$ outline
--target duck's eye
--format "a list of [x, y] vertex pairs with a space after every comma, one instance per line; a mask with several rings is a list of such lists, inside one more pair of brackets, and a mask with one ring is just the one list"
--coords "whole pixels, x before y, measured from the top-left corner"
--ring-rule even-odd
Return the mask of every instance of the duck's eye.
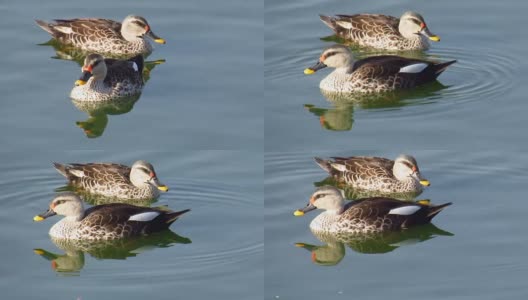
[[414, 23], [419, 26], [421, 26], [422, 22], [416, 19], [412, 18], [410, 20]]
[[150, 174], [150, 170], [147, 169], [143, 167], [139, 167], [138, 169], [147, 174]]

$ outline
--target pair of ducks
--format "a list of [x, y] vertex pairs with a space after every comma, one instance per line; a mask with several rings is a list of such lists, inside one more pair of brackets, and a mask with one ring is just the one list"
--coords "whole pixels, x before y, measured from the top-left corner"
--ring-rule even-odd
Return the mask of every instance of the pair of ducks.
[[[332, 186], [324, 186], [318, 188], [311, 197], [307, 206], [294, 212], [294, 216], [302, 216], [306, 213], [316, 209], [326, 210], [310, 222], [310, 228], [317, 232], [340, 233], [376, 233], [387, 231], [404, 229], [411, 226], [429, 223], [441, 210], [453, 203], [447, 203], [435, 206], [426, 201], [412, 202], [383, 197], [364, 198], [346, 203], [344, 195], [340, 190]], [[401, 155], [394, 161], [379, 157], [350, 157], [346, 158], [336, 157], [330, 160], [315, 158], [318, 165], [339, 181], [360, 189], [389, 193], [422, 192], [422, 186], [429, 186], [430, 182], [421, 176], [416, 160], [410, 155]]]
[[[119, 98], [133, 96], [140, 93], [144, 85], [143, 76], [143, 55], [147, 55], [152, 52], [152, 45], [144, 38], [149, 37], [158, 43], [165, 44], [165, 40], [154, 34], [148, 22], [143, 17], [132, 15], [126, 17], [122, 23], [106, 19], [85, 18], [65, 20], [57, 20], [53, 23], [49, 23], [36, 19], [37, 24], [43, 29], [51, 34], [53, 38], [63, 44], [75, 47], [87, 52], [95, 52], [94, 54], [90, 54], [85, 58], [80, 79], [75, 82], [75, 86], [70, 93], [70, 97], [76, 100], [87, 101], [107, 101]], [[104, 54], [133, 57], [127, 60], [106, 59], [100, 54]]]
[[[454, 60], [442, 63], [391, 55], [374, 56], [355, 61], [351, 51], [348, 47], [341, 45], [333, 45], [324, 49], [317, 63], [303, 71], [307, 76], [327, 67], [336, 68], [333, 72], [321, 81], [319, 87], [324, 91], [336, 93], [378, 93], [413, 88], [419, 85], [434, 81], [449, 66], [457, 61]], [[429, 48], [428, 40], [439, 41], [439, 37], [430, 32], [422, 16], [415, 12], [406, 12], [398, 19], [391, 16], [368, 14], [344, 15], [338, 15], [334, 17], [320, 16], [322, 21], [333, 30], [337, 36], [344, 38], [362, 46], [391, 51], [425, 50]]]
[[[143, 207], [119, 203], [99, 205], [84, 209], [83, 203], [79, 196], [72, 192], [64, 192], [57, 195], [51, 202], [47, 211], [34, 217], [34, 221], [41, 221], [56, 214], [66, 216], [50, 228], [49, 234], [54, 238], [65, 239], [109, 240], [137, 236], [166, 229], [183, 214], [189, 211], [189, 209], [174, 212], [166, 209]], [[105, 163], [71, 164], [53, 164], [58, 172], [67, 178], [71, 185], [93, 194], [122, 199], [153, 199], [159, 197], [159, 191], [168, 191], [168, 187], [160, 183], [153, 167], [150, 163], [143, 161], [137, 161], [130, 167], [121, 164]]]

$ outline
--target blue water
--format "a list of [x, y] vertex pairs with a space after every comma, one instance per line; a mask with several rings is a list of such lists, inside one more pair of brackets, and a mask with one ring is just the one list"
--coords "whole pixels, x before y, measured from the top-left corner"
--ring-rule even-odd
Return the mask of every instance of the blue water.
[[[4, 43], [0, 50], [3, 74], [0, 78], [3, 98], [0, 102], [1, 151], [0, 160], [1, 209], [0, 214], [2, 253], [0, 288], [5, 299], [147, 299], [212, 299], [261, 299], [263, 277], [262, 187], [263, 175], [262, 154], [263, 142], [262, 89], [263, 44], [261, 4], [242, 1], [196, 1], [190, 2], [156, 1], [147, 2], [109, 1], [74, 2], [61, 0], [47, 3], [32, 1], [10, 1], [0, 4], [0, 14], [4, 22], [0, 35]], [[130, 164], [142, 158], [153, 164], [161, 181], [171, 188], [151, 206], [167, 206], [172, 210], [192, 209], [171, 226], [171, 232], [88, 252], [66, 251], [51, 241], [48, 235], [49, 228], [60, 219], [55, 217], [37, 224], [31, 218], [47, 208], [57, 189], [62, 189], [67, 182], [52, 168], [52, 162], [112, 162]], [[80, 74], [78, 62], [58, 59], [54, 47], [39, 44], [46, 43], [50, 36], [34, 23], [34, 19], [52, 20], [56, 18], [99, 17], [121, 21], [128, 14], [142, 15], [148, 20], [154, 32], [168, 41], [165, 45], [155, 44], [155, 49], [146, 61], [165, 60], [151, 71], [140, 98], [127, 107], [113, 108], [105, 113], [94, 113], [78, 109], [68, 96]]]
[[[527, 88], [523, 76], [528, 69], [524, 55], [526, 42], [515, 28], [526, 23], [525, 12], [528, 6], [522, 1], [391, 1], [271, 1], [266, 1], [265, 18], [265, 189], [265, 299], [425, 299], [520, 299], [528, 293], [524, 279], [528, 271], [524, 213], [528, 208], [525, 200], [528, 158], [524, 150], [527, 145], [524, 130]], [[382, 13], [398, 16], [408, 10], [415, 10], [423, 15], [430, 29], [443, 39], [422, 55], [424, 59], [444, 61], [458, 59], [439, 78], [438, 83], [402, 93], [393, 98], [380, 101], [356, 101], [328, 98], [320, 92], [318, 84], [330, 70], [322, 70], [311, 76], [304, 75], [303, 70], [316, 62], [323, 48], [331, 44], [328, 38], [332, 33], [319, 19], [318, 14]], [[418, 198], [437, 203], [454, 202], [433, 220], [434, 227], [427, 226], [373, 240], [353, 240], [346, 243], [314, 236], [308, 228], [310, 221], [320, 212], [314, 211], [301, 218], [293, 216], [293, 211], [306, 205], [315, 189], [327, 176], [313, 161], [313, 156], [337, 156], [370, 155], [394, 158], [402, 152], [415, 155], [423, 175], [433, 183]], [[377, 53], [354, 48], [354, 54], [360, 58]]]

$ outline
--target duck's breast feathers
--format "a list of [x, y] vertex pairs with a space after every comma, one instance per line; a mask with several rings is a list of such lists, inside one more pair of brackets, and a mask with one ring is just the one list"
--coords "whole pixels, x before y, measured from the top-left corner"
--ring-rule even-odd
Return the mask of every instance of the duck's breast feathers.
[[333, 17], [320, 16], [322, 21], [339, 34], [343, 34], [344, 32], [349, 31], [352, 37], [359, 38], [394, 35], [399, 35], [398, 27], [399, 23], [399, 19], [391, 16], [376, 14], [362, 14], [346, 15], [340, 14]]

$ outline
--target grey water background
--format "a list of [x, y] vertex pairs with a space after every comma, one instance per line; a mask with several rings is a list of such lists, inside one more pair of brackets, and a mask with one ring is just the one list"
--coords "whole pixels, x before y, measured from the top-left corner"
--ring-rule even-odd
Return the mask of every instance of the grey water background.
[[[0, 29], [2, 74], [0, 80], [2, 95], [0, 103], [0, 145], [0, 201], [1, 246], [0, 288], [4, 299], [213, 299], [260, 299], [263, 292], [262, 166], [263, 128], [262, 105], [262, 3], [241, 1], [148, 1], [45, 1], [2, 1], [0, 11], [4, 26]], [[190, 212], [172, 225], [170, 230], [184, 238], [179, 242], [168, 241], [162, 234], [160, 242], [124, 243], [123, 248], [97, 253], [67, 255], [49, 240], [48, 230], [60, 217], [55, 217], [39, 223], [32, 222], [32, 217], [47, 207], [56, 190], [64, 187], [65, 181], [52, 167], [51, 162], [113, 162], [130, 164], [139, 159], [150, 161], [155, 166], [159, 178], [172, 189], [151, 206], [165, 205], [174, 210], [190, 208]], [[154, 68], [139, 100], [123, 112], [102, 117], [103, 130], [91, 137], [75, 124], [80, 121], [89, 121], [93, 118], [75, 107], [68, 96], [81, 71], [78, 62], [57, 59], [53, 46], [39, 46], [51, 37], [34, 23], [34, 19], [50, 20], [55, 18], [100, 17], [121, 20], [128, 14], [142, 15], [148, 20], [153, 30], [168, 42], [164, 45], [154, 44], [155, 50], [146, 60], [166, 60]], [[49, 261], [34, 253], [34, 249], [57, 255], [55, 260]]]
[[[224, 299], [230, 297], [245, 299], [260, 299], [262, 292], [263, 270], [263, 248], [262, 215], [257, 213], [263, 209], [261, 154], [256, 155], [241, 151], [174, 151], [168, 152], [131, 150], [126, 153], [118, 153], [110, 151], [81, 151], [39, 152], [37, 156], [26, 153], [2, 152], [3, 161], [0, 174], [0, 201], [4, 208], [0, 212], [0, 219], [2, 248], [0, 252], [2, 258], [0, 287], [6, 299], [144, 299], [148, 298], [171, 299], [182, 297], [189, 299]], [[32, 222], [33, 216], [46, 210], [57, 189], [64, 188], [66, 180], [52, 168], [52, 161], [107, 161], [129, 163], [141, 158], [148, 159], [154, 166], [160, 180], [171, 189], [150, 206], [165, 206], [174, 210], [192, 209], [170, 227], [171, 231], [190, 240], [190, 243], [168, 242], [163, 247], [151, 242], [134, 247], [133, 240], [125, 240], [122, 247], [111, 248], [105, 252], [85, 253], [83, 263], [61, 264], [59, 259], [56, 268], [53, 263], [34, 253], [33, 249], [41, 249], [57, 255], [64, 255], [65, 251], [55, 246], [48, 236], [49, 228], [61, 218], [57, 216], [41, 222]], [[73, 270], [60, 270], [74, 266]]]
[[[450, 148], [465, 149], [526, 147], [524, 130], [526, 103], [526, 86], [521, 79], [528, 70], [528, 64], [524, 58], [526, 42], [521, 36], [522, 31], [514, 28], [526, 23], [525, 14], [528, 4], [522, 1], [402, 1], [322, 1], [318, 0], [280, 1], [268, 0], [266, 4], [265, 17], [265, 132], [266, 150], [337, 149], [365, 148], [398, 149], [427, 149]], [[441, 41], [432, 45], [422, 58], [443, 61], [457, 59], [457, 63], [451, 66], [438, 79], [446, 88], [431, 85], [406, 93], [393, 101], [358, 103], [342, 101], [330, 102], [319, 92], [319, 83], [331, 70], [323, 70], [307, 77], [302, 71], [316, 62], [323, 48], [333, 43], [320, 39], [331, 35], [331, 30], [319, 20], [319, 14], [381, 13], [399, 16], [408, 9], [422, 13], [431, 31], [441, 37]], [[327, 124], [321, 127], [321, 115]]]
[[[525, 277], [528, 272], [526, 226], [526, 185], [528, 164], [525, 123], [527, 110], [525, 77], [528, 67], [525, 57], [526, 42], [522, 35], [528, 3], [520, 1], [326, 1], [316, 0], [282, 1], [268, 0], [265, 7], [265, 227], [265, 299], [272, 299], [425, 299], [520, 299], [528, 294]], [[316, 185], [322, 184], [326, 174], [313, 161], [313, 156], [373, 155], [394, 158], [401, 153], [415, 154], [423, 174], [433, 183], [418, 199], [429, 199], [434, 203], [454, 202], [432, 221], [440, 231], [429, 227], [390, 238], [381, 243], [328, 244], [312, 235], [308, 227], [310, 222], [319, 212], [314, 211], [301, 218], [293, 217], [293, 211], [306, 205]], [[381, 13], [399, 16], [408, 9], [422, 13], [431, 31], [443, 38], [420, 57], [432, 60], [459, 60], [439, 77], [439, 83], [422, 87], [386, 101], [345, 101], [325, 98], [318, 89], [319, 82], [331, 70], [323, 70], [307, 77], [302, 70], [317, 61], [322, 49], [331, 44], [327, 38], [332, 33], [319, 19], [319, 14]], [[312, 245], [308, 250], [295, 246], [296, 242]], [[354, 50], [359, 57], [376, 54]]]
[[[266, 299], [341, 299], [345, 298], [372, 299], [390, 298], [399, 299], [520, 299], [528, 293], [525, 278], [528, 271], [526, 256], [528, 249], [526, 210], [526, 188], [528, 155], [523, 151], [512, 151], [507, 155], [495, 151], [413, 150], [423, 175], [432, 183], [417, 199], [430, 199], [432, 204], [453, 203], [433, 219], [433, 224], [445, 233], [429, 232], [428, 227], [410, 234], [410, 229], [378, 243], [367, 242], [341, 246], [342, 253], [338, 251], [315, 252], [318, 263], [314, 263], [311, 251], [295, 246], [296, 242], [325, 247], [325, 242], [317, 239], [309, 230], [309, 223], [321, 211], [313, 211], [302, 217], [293, 217], [293, 211], [305, 206], [317, 185], [326, 178], [326, 173], [315, 164], [312, 156], [369, 155], [395, 158], [400, 152], [391, 149], [382, 151], [378, 150], [337, 151], [333, 150], [278, 152], [267, 152], [265, 162], [265, 291]], [[332, 249], [340, 248], [333, 244]]]
[[[4, 75], [0, 79], [4, 94], [1, 105], [0, 126], [7, 131], [0, 138], [2, 142], [15, 143], [17, 147], [32, 148], [46, 146], [70, 149], [99, 149], [137, 147], [144, 149], [158, 148], [179, 149], [262, 149], [263, 123], [261, 104], [263, 51], [261, 3], [231, 0], [220, 3], [208, 0], [181, 2], [162, 0], [148, 2], [128, 1], [55, 1], [48, 3], [32, 1], [8, 1], [0, 5], [0, 12], [5, 25], [0, 31], [0, 35], [5, 42], [1, 48]], [[165, 45], [154, 44], [155, 50], [146, 60], [166, 60], [152, 71], [141, 96], [130, 112], [118, 115], [110, 115], [103, 134], [97, 138], [88, 138], [75, 122], [87, 120], [89, 116], [75, 107], [68, 96], [80, 74], [80, 65], [72, 61], [52, 59], [56, 54], [52, 47], [37, 45], [48, 41], [51, 37], [34, 23], [34, 19], [50, 20], [59, 18], [92, 17], [110, 18], [121, 21], [129, 14], [144, 15], [154, 32], [168, 41]], [[240, 40], [247, 41], [242, 46]]]

